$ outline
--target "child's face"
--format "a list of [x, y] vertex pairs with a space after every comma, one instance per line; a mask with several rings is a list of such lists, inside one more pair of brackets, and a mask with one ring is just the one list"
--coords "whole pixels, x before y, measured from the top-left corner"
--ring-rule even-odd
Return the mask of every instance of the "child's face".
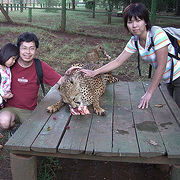
[[15, 62], [18, 56], [12, 56], [12, 57], [8, 59], [5, 63], [6, 68], [7, 67], [11, 67]]

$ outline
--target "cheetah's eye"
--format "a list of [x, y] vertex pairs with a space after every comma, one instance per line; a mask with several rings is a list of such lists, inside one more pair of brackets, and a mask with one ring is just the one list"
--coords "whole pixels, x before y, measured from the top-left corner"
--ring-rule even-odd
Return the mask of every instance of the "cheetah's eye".
[[72, 80], [70, 80], [68, 81], [72, 84], [74, 84]]

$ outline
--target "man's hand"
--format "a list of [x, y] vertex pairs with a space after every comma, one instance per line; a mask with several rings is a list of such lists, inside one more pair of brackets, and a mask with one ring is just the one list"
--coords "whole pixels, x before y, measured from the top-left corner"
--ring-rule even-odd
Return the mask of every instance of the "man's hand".
[[62, 85], [65, 80], [65, 78], [66, 77], [62, 76], [57, 83], [57, 85], [58, 83], [60, 87], [61, 83]]

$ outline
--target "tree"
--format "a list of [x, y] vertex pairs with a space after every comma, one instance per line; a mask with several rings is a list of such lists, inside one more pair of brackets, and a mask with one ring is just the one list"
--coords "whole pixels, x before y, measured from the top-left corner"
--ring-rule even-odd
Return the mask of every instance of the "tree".
[[66, 0], [62, 0], [62, 9], [61, 22], [61, 32], [65, 32], [66, 24]]
[[23, 0], [20, 0], [20, 10], [21, 14], [23, 11], [23, 7], [24, 3], [23, 5]]
[[180, 16], [180, 0], [176, 0], [176, 10], [175, 14], [179, 16]]
[[152, 24], [154, 24], [156, 20], [156, 0], [152, 0], [151, 9], [151, 18], [150, 16]]
[[46, 7], [51, 7], [56, 6], [59, 1], [60, 0], [40, 0], [41, 5], [42, 4], [46, 4]]
[[4, 16], [8, 22], [13, 23], [13, 22], [6, 11], [4, 9], [2, 5], [0, 5], [0, 9]]
[[167, 0], [166, 5], [166, 12], [173, 12], [173, 10], [175, 7], [175, 0]]
[[75, 10], [75, 0], [72, 0], [72, 9]]
[[111, 18], [114, 5], [114, 0], [108, 0], [108, 10], [107, 8], [108, 14], [108, 24], [111, 24]]

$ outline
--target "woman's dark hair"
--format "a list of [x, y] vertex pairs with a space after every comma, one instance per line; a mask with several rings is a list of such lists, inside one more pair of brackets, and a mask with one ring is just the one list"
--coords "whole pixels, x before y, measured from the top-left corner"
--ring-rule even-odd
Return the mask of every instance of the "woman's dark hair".
[[23, 42], [30, 42], [34, 41], [35, 43], [36, 48], [40, 47], [39, 46], [39, 41], [37, 37], [34, 33], [30, 32], [26, 32], [22, 34], [18, 37], [17, 44], [18, 49], [22, 43]]
[[16, 45], [15, 45], [11, 43], [8, 43], [4, 45], [0, 50], [0, 65], [5, 65], [5, 62], [9, 60], [12, 56], [18, 56], [17, 58], [18, 60], [19, 54], [19, 50]]
[[127, 26], [128, 19], [129, 20], [133, 19], [131, 18], [134, 17], [135, 19], [140, 18], [140, 19], [145, 21], [147, 30], [150, 30], [151, 28], [151, 23], [149, 17], [149, 12], [146, 8], [144, 4], [140, 3], [133, 3], [129, 5], [124, 9], [123, 13], [124, 25], [124, 26], [127, 30], [129, 33], [129, 30]]

